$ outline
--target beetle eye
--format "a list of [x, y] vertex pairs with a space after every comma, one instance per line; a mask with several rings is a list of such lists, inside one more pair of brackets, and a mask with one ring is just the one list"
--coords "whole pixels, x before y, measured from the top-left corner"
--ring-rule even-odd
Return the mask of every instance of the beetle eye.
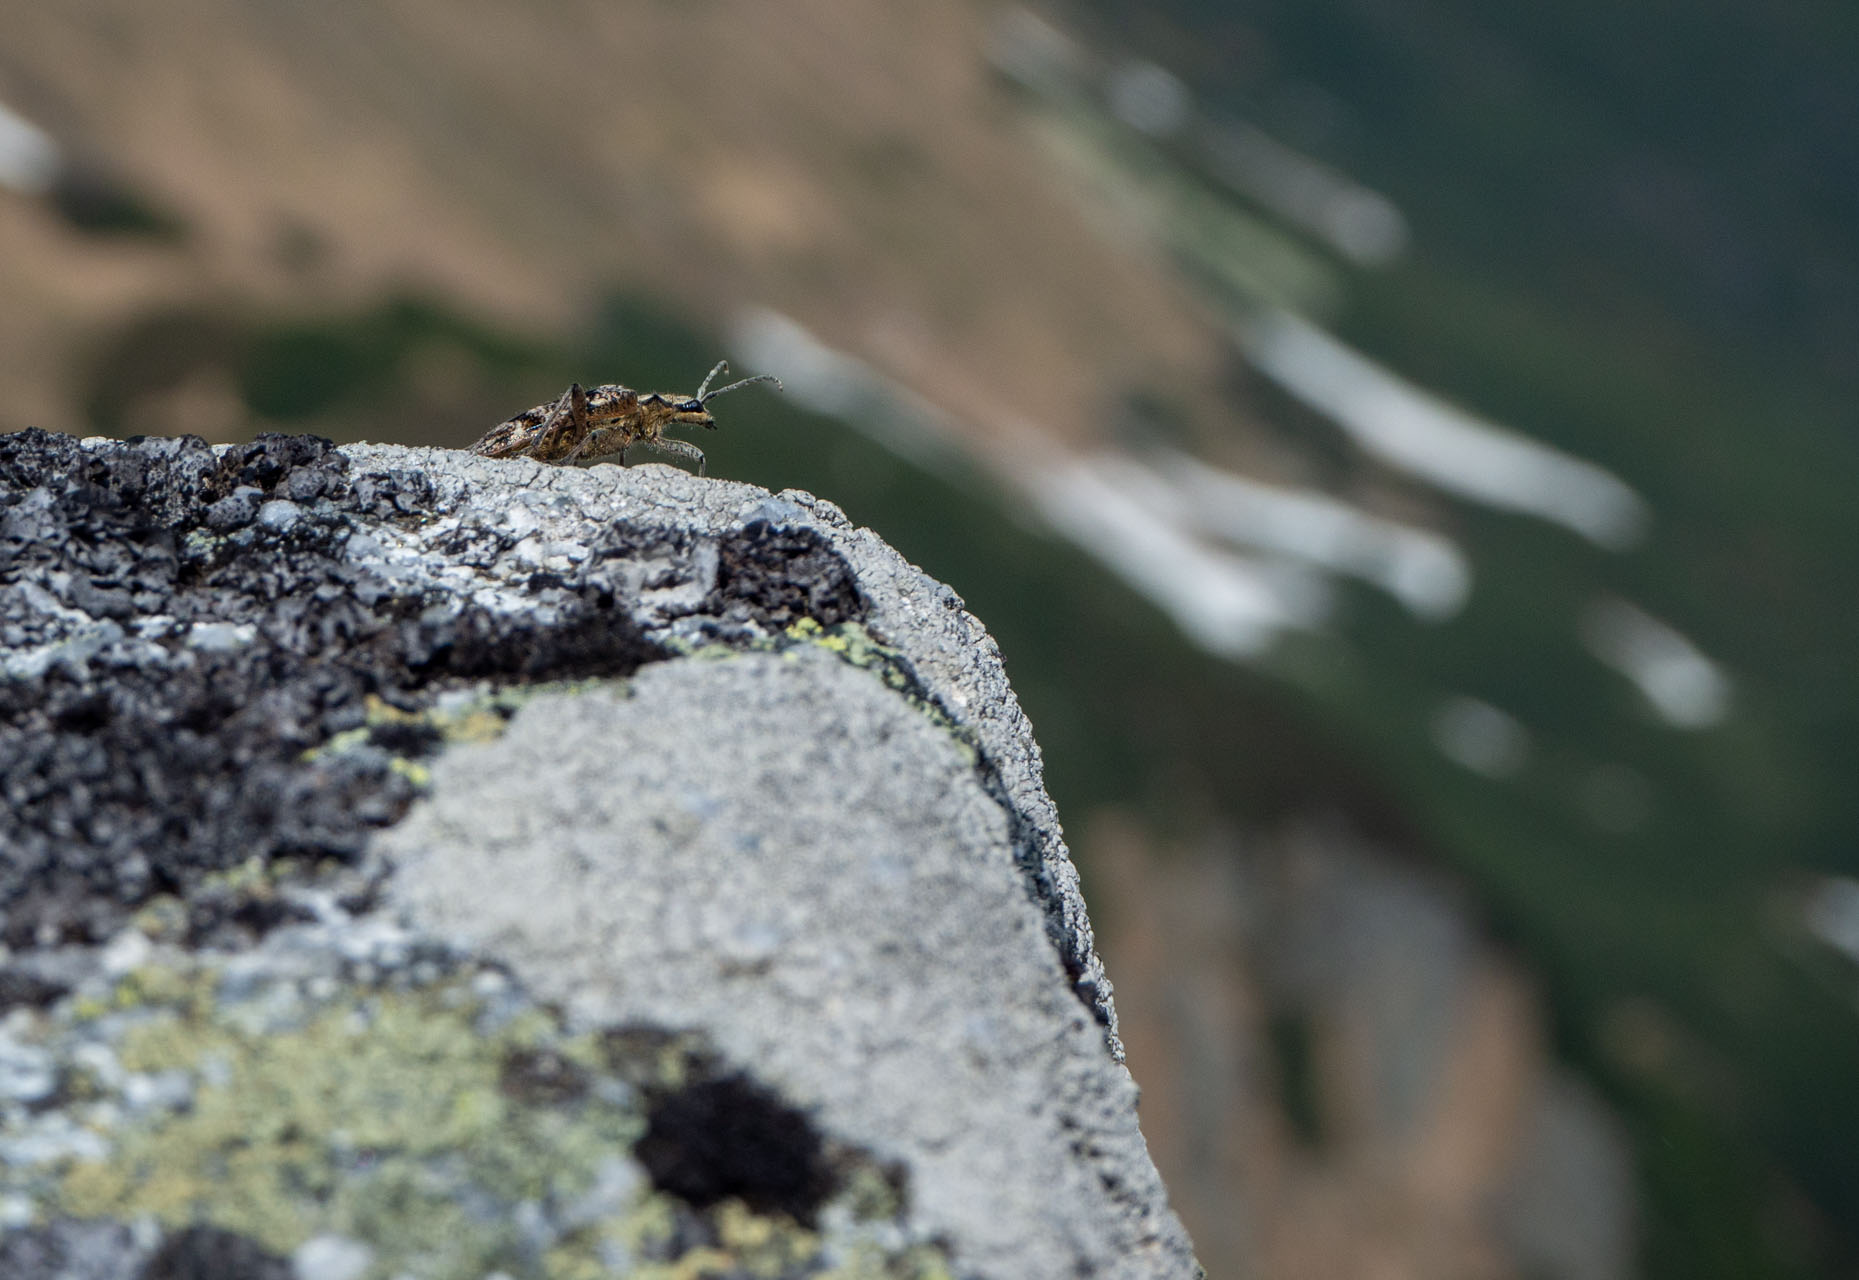
[[704, 406], [703, 402], [696, 399], [688, 399], [679, 406], [680, 411], [689, 413], [704, 412]]

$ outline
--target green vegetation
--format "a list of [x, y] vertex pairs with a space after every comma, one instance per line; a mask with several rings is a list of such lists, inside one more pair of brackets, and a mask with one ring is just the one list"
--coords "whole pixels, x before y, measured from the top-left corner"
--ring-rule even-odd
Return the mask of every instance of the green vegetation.
[[[1186, 79], [1204, 110], [1253, 122], [1393, 197], [1411, 222], [1414, 252], [1378, 272], [1335, 262], [1344, 288], [1325, 316], [1343, 338], [1431, 390], [1616, 471], [1652, 503], [1651, 536], [1630, 554], [1608, 555], [1526, 522], [1462, 507], [1452, 515], [1479, 577], [1469, 609], [1446, 627], [1415, 627], [1378, 600], [1357, 599], [1338, 635], [1310, 641], [1296, 667], [1328, 673], [1308, 691], [1446, 858], [1470, 874], [1498, 922], [1549, 976], [1564, 1049], [1607, 1085], [1635, 1131], [1650, 1211], [1645, 1265], [1653, 1276], [1843, 1274], [1859, 1240], [1859, 1054], [1852, 968], [1801, 936], [1792, 895], [1808, 872], [1859, 874], [1859, 677], [1853, 504], [1859, 461], [1850, 405], [1859, 386], [1859, 83], [1850, 75], [1859, 19], [1839, 3], [1610, 6], [1590, 0], [1514, 8], [1445, 0], [1414, 6], [1268, 0], [1239, 9], [1202, 0], [1087, 0], [1075, 9], [1104, 49], [1140, 50]], [[1634, 693], [1581, 652], [1572, 628], [1583, 604], [1604, 593], [1631, 599], [1685, 631], [1737, 681], [1731, 719], [1690, 735], [1654, 724]], [[1519, 717], [1535, 739], [1531, 767], [1500, 785], [1461, 772], [1424, 749], [1425, 712], [1442, 689], [1483, 697]], [[1619, 763], [1645, 782], [1648, 820], [1632, 832], [1609, 831], [1582, 813], [1583, 780]], [[1661, 1051], [1639, 1052], [1621, 1028], [1656, 1009]], [[1335, 441], [1282, 413], [1308, 449], [1335, 452]]]

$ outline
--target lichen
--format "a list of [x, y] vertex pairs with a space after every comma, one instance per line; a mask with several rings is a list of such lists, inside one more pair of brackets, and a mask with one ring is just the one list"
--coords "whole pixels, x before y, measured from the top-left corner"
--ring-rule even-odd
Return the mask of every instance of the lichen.
[[851, 665], [870, 672], [955, 741], [971, 765], [980, 761], [980, 752], [971, 728], [954, 718], [924, 686], [901, 651], [876, 639], [863, 624], [854, 620], [826, 626], [808, 616], [788, 626], [782, 636], [788, 644], [771, 646], [784, 649], [796, 644], [806, 644], [829, 651]]
[[[0, 810], [0, 896], [8, 937], [99, 942], [118, 931], [136, 906], [163, 889], [186, 899], [204, 876], [249, 858], [311, 854], [358, 862], [372, 833], [398, 821], [419, 791], [418, 749], [432, 728], [397, 722], [375, 694], [402, 709], [430, 708], [480, 682], [508, 684], [624, 676], [663, 656], [633, 616], [625, 555], [609, 556], [564, 575], [523, 573], [500, 559], [515, 541], [481, 514], [445, 533], [422, 523], [439, 512], [433, 480], [415, 469], [357, 473], [328, 440], [270, 435], [217, 452], [196, 438], [87, 442], [33, 430], [0, 435], [0, 507], [7, 509], [5, 557], [23, 589], [0, 596], [0, 618], [19, 652], [0, 684], [0, 750], [16, 802]], [[771, 573], [794, 560], [773, 550], [750, 566]], [[468, 563], [480, 571], [472, 585], [456, 580]]]
[[74, 1164], [63, 1181], [56, 1208], [73, 1216], [130, 1219], [147, 1214], [170, 1226], [202, 1221], [242, 1233], [283, 1254], [314, 1234], [333, 1233], [369, 1240], [383, 1260], [419, 1274], [448, 1275], [467, 1262], [476, 1267], [518, 1247], [510, 1224], [473, 1216], [443, 1173], [448, 1164], [464, 1184], [500, 1202], [569, 1197], [585, 1191], [601, 1158], [628, 1147], [640, 1131], [634, 1110], [589, 1096], [569, 1112], [514, 1102], [499, 1086], [499, 1067], [506, 1053], [537, 1040], [536, 1019], [519, 1020], [491, 1037], [478, 1034], [470, 1009], [431, 991], [377, 993], [350, 1007], [326, 1008], [295, 1031], [247, 1033], [203, 1013], [195, 1001], [131, 1030], [119, 1048], [122, 1065], [147, 1074], [217, 1063], [185, 1112], [125, 1131], [109, 1161]]
[[[222, 963], [197, 954], [167, 953], [39, 1019], [34, 1039], [64, 1057], [61, 1108], [107, 1141], [107, 1157], [62, 1160], [31, 1191], [40, 1219], [151, 1220], [169, 1230], [204, 1225], [236, 1233], [283, 1257], [314, 1236], [340, 1235], [366, 1244], [374, 1255], [365, 1279], [478, 1280], [490, 1271], [547, 1280], [829, 1277], [833, 1280], [938, 1280], [949, 1275], [940, 1248], [908, 1237], [904, 1197], [861, 1152], [843, 1152], [846, 1180], [814, 1231], [779, 1212], [757, 1212], [735, 1198], [701, 1209], [654, 1187], [629, 1155], [646, 1127], [649, 1098], [679, 1089], [716, 1064], [689, 1036], [649, 1029], [570, 1031], [551, 1010], [510, 994], [485, 996], [468, 965], [426, 985], [339, 986], [314, 999], [311, 985], [278, 976], [260, 983], [231, 979]], [[124, 1081], [165, 1081], [186, 1080], [186, 1100], [136, 1108]], [[634, 1172], [601, 1192], [616, 1163]]]
[[[489, 742], [501, 736], [516, 711], [539, 696], [581, 693], [593, 689], [624, 690], [625, 678], [538, 682], [534, 684], [498, 687], [485, 684], [473, 697], [451, 698], [414, 710], [401, 709], [372, 693], [364, 698], [364, 723], [303, 752], [299, 759], [306, 764], [372, 751], [385, 753], [387, 769], [424, 793], [431, 785], [431, 770], [420, 757], [444, 745]], [[411, 743], [415, 751], [393, 748]]]
[[824, 650], [852, 666], [871, 673], [912, 707], [953, 739], [971, 766], [980, 762], [981, 755], [973, 730], [950, 714], [916, 676], [903, 652], [877, 639], [861, 621], [845, 621], [827, 624], [807, 615], [787, 625], [781, 631], [731, 643], [674, 637], [664, 641], [664, 649], [677, 659], [713, 662], [731, 660], [745, 653], [796, 653], [804, 647]]

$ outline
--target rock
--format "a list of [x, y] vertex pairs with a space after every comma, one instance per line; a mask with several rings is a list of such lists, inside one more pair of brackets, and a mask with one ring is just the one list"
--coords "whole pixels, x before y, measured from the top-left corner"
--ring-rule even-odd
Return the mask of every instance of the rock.
[[191, 440], [85, 441], [28, 432], [0, 438], [0, 838], [1, 986], [0, 1053], [21, 1083], [0, 1107], [0, 1204], [27, 1226], [0, 1245], [0, 1280], [29, 1264], [82, 1274], [111, 1249], [117, 1274], [171, 1274], [210, 1254], [250, 1273], [616, 1275], [672, 1261], [769, 1275], [1193, 1277], [1199, 1271], [1142, 1144], [1110, 997], [1030, 733], [986, 634], [957, 598], [826, 502], [654, 467], [567, 469], [453, 453], [275, 437], [218, 451]]

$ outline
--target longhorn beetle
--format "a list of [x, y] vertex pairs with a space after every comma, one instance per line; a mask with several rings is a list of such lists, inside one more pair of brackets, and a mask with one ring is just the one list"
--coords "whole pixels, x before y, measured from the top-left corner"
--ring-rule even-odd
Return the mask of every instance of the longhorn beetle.
[[755, 383], [768, 382], [783, 390], [780, 380], [769, 373], [746, 378], [711, 391], [710, 383], [727, 369], [727, 361], [718, 361], [693, 397], [659, 392], [642, 393], [618, 384], [605, 384], [586, 390], [576, 382], [556, 401], [531, 408], [494, 427], [470, 447], [470, 452], [496, 458], [525, 456], [544, 463], [564, 464], [618, 455], [623, 466], [628, 450], [645, 445], [696, 463], [699, 476], [706, 474], [703, 450], [685, 440], [666, 438], [662, 432], [674, 425], [717, 427], [706, 403], [720, 395]]

